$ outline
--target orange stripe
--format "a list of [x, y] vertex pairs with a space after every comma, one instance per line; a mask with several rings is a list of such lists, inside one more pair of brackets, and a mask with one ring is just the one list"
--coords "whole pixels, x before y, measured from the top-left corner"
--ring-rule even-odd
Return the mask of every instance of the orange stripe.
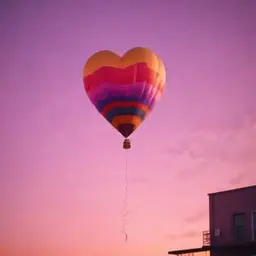
[[117, 107], [136, 107], [142, 110], [147, 114], [150, 112], [150, 109], [146, 106], [140, 103], [134, 102], [115, 102], [111, 103], [105, 106], [101, 112], [102, 115], [104, 116], [111, 110]]
[[86, 76], [90, 74], [104, 66], [107, 66], [119, 68], [124, 68], [131, 65], [141, 62], [146, 63], [148, 67], [158, 73], [161, 72], [160, 75], [165, 82], [165, 68], [163, 63], [161, 59], [155, 53], [150, 50], [146, 48], [138, 47], [134, 47], [136, 48], [131, 49], [125, 53], [122, 57], [113, 52], [106, 50], [97, 52], [88, 59], [83, 71], [83, 76]]
[[129, 123], [134, 125], [136, 129], [139, 125], [140, 125], [142, 121], [141, 118], [140, 118], [136, 116], [130, 115], [132, 116], [124, 115], [122, 116], [118, 116], [114, 117], [112, 121], [112, 125], [117, 129], [118, 129], [118, 126], [122, 124]]

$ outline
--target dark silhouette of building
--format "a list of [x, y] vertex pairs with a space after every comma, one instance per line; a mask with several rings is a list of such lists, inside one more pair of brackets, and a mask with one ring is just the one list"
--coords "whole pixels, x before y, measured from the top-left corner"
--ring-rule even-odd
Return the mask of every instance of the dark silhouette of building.
[[[256, 256], [256, 185], [236, 189], [208, 194], [209, 198], [209, 222], [210, 226], [209, 231], [204, 231], [202, 235], [203, 241], [202, 247], [197, 248], [173, 251], [168, 252], [168, 254], [183, 256], [209, 255], [214, 256]], [[205, 251], [205, 255], [201, 253]]]

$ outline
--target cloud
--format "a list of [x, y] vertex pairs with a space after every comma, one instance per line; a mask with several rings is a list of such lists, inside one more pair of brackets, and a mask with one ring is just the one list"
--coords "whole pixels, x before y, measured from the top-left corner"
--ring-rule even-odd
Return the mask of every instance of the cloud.
[[141, 185], [143, 184], [147, 184], [148, 180], [148, 178], [140, 177], [134, 177], [130, 179], [129, 182], [129, 183]]
[[246, 180], [247, 174], [246, 172], [241, 172], [243, 173], [240, 173], [236, 176], [230, 179], [229, 184], [230, 182], [230, 185], [234, 186], [238, 186], [240, 185]]
[[187, 217], [185, 217], [184, 221], [188, 224], [192, 224], [200, 221], [201, 220], [206, 218], [207, 216], [208, 218], [208, 210], [201, 210], [197, 212], [193, 215], [191, 215]]
[[[193, 200], [198, 200], [198, 205], [194, 212], [184, 213], [183, 217], [184, 225], [191, 229], [187, 232], [174, 234], [170, 233], [166, 234], [166, 239], [183, 241], [192, 238], [198, 238], [202, 237], [202, 233], [194, 230], [194, 226], [204, 223], [203, 225], [208, 225], [208, 211], [207, 200], [205, 204], [200, 202], [199, 197], [205, 198], [205, 193], [212, 192], [256, 184], [256, 177], [255, 173], [256, 167], [256, 108], [255, 111], [251, 111], [226, 121], [225, 123], [216, 124], [215, 127], [205, 127], [189, 134], [183, 134], [179, 137], [173, 138], [167, 151], [168, 163], [168, 168], [173, 169], [172, 174], [181, 187], [180, 193], [188, 200], [187, 205]], [[188, 186], [189, 188], [183, 190], [182, 186]], [[191, 192], [188, 196], [187, 191]]]
[[167, 234], [166, 237], [168, 240], [174, 240], [189, 239], [196, 237], [198, 237], [202, 236], [201, 232], [191, 230], [191, 231], [186, 232], [178, 234]]
[[197, 175], [206, 175], [213, 170], [217, 175], [222, 173], [226, 175], [226, 170], [229, 170], [229, 185], [242, 185], [256, 182], [256, 177], [255, 173], [256, 167], [256, 110], [251, 110], [240, 116], [238, 116], [216, 126], [202, 129], [184, 136], [172, 142], [172, 144], [168, 150], [168, 154], [172, 155], [171, 161], [169, 159], [169, 164], [174, 166], [178, 169], [177, 178], [182, 179], [191, 178]]

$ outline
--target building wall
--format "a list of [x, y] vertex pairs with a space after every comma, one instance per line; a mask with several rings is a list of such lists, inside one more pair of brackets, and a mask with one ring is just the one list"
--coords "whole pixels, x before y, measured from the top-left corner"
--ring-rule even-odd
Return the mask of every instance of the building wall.
[[211, 252], [211, 256], [254, 256], [255, 254], [255, 248], [254, 250], [249, 248], [245, 248], [243, 249], [238, 249], [240, 250], [234, 249], [218, 250], [214, 250]]
[[[251, 213], [256, 210], [256, 186], [251, 187], [229, 191], [222, 192], [213, 194], [209, 194], [209, 201], [210, 223], [211, 241], [211, 245], [215, 246], [216, 245], [228, 244], [233, 242], [233, 214], [236, 213], [246, 212], [246, 240], [252, 240], [252, 217]], [[215, 236], [213, 231], [217, 228], [220, 229], [220, 236]]]

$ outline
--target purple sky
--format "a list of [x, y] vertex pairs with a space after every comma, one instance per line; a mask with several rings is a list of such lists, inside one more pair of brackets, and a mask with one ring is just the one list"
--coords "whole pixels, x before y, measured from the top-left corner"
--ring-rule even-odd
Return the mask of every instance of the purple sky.
[[[229, 0], [101, 1], [9, 1], [0, 2], [0, 124], [0, 254], [7, 256], [42, 256], [127, 255], [165, 255], [169, 249], [202, 245], [201, 231], [208, 229], [208, 200], [207, 193], [256, 183], [256, 31], [256, 0]], [[129, 153], [129, 167], [130, 191], [128, 204], [129, 212], [127, 230], [130, 240], [125, 245], [121, 230], [124, 184], [125, 156], [122, 147], [122, 137], [99, 115], [85, 95], [81, 73], [87, 58], [97, 50], [108, 49], [121, 54], [136, 45], [150, 48], [162, 57], [167, 69], [167, 84], [164, 96], [150, 116], [135, 133], [132, 139], [132, 149]]]

